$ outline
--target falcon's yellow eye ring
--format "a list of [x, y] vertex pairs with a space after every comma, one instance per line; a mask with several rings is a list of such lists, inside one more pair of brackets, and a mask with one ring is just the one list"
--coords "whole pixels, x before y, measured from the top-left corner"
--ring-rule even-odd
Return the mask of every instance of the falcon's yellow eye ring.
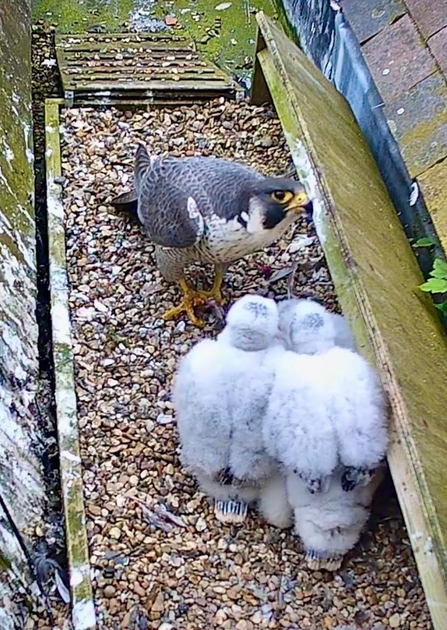
[[275, 191], [273, 191], [270, 196], [271, 196], [272, 200], [279, 203], [284, 204], [288, 203], [293, 197], [293, 193], [289, 191], [279, 190]]

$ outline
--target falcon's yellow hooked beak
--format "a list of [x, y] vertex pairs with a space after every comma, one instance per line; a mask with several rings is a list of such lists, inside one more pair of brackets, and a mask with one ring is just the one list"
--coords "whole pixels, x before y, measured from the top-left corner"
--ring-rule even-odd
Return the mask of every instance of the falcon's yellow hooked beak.
[[274, 201], [281, 204], [285, 212], [286, 211], [291, 211], [301, 213], [305, 212], [308, 216], [312, 214], [312, 202], [305, 191], [302, 185], [298, 184], [295, 190], [281, 190], [273, 192], [271, 196]]
[[289, 203], [286, 206], [287, 210], [298, 211], [306, 208], [311, 202], [308, 196], [304, 190], [294, 194], [291, 198]]

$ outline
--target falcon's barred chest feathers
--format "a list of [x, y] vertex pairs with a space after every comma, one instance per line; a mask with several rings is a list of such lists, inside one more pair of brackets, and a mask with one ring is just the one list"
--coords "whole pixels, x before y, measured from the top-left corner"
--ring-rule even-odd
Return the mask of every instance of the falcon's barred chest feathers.
[[[201, 325], [194, 313], [194, 307], [210, 298], [221, 301], [220, 289], [224, 271], [231, 262], [268, 246], [276, 240], [298, 216], [308, 210], [311, 204], [301, 183], [291, 179], [266, 177], [245, 165], [218, 158], [206, 157], [179, 158], [150, 156], [143, 145], [139, 145], [136, 152], [134, 172], [135, 190], [116, 198], [111, 204], [125, 206], [135, 209], [147, 235], [155, 245], [157, 265], [165, 280], [179, 283], [184, 294], [182, 303], [164, 315], [168, 319], [185, 310], [194, 324]], [[215, 267], [215, 279], [211, 291], [197, 291], [187, 285], [184, 275], [185, 266], [193, 262], [213, 263]]]

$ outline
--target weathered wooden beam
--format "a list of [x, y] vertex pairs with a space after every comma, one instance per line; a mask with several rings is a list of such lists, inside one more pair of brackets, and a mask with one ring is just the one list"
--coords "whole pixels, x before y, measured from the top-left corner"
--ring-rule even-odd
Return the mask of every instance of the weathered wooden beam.
[[73, 357], [68, 300], [68, 281], [66, 267], [64, 211], [62, 201], [62, 189], [58, 180], [61, 176], [61, 160], [59, 126], [59, 106], [64, 102], [57, 99], [48, 99], [45, 104], [46, 154], [46, 171], [49, 251], [53, 354], [55, 377], [55, 392], [62, 492], [69, 566], [73, 630], [94, 630], [96, 623], [90, 572], [90, 568], [83, 495], [82, 470], [79, 443]]
[[272, 103], [272, 97], [258, 59], [258, 54], [267, 47], [260, 29], [258, 29], [255, 54], [253, 76], [252, 84], [250, 94], [250, 99], [253, 104], [258, 105], [262, 105], [266, 103]]
[[420, 270], [380, 175], [377, 165], [346, 101], [288, 37], [262, 13], [257, 13], [258, 24], [266, 47], [256, 54], [279, 116], [298, 172], [314, 200], [314, 222], [331, 271], [341, 305], [362, 353], [376, 364], [389, 397], [392, 411], [392, 431], [388, 459], [435, 629], [445, 630], [447, 615], [447, 467], [445, 463], [447, 452], [447, 341], [432, 303], [416, 289], [423, 280]]

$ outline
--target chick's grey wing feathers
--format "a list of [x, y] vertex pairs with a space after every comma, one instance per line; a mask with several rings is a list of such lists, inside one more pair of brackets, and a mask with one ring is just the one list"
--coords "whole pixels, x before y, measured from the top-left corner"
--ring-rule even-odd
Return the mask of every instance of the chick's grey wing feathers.
[[149, 236], [155, 243], [165, 247], [191, 247], [201, 239], [206, 228], [203, 221], [214, 215], [225, 220], [230, 220], [248, 208], [249, 192], [254, 183], [264, 177], [249, 167], [219, 159], [202, 157], [192, 158], [168, 158], [154, 159], [149, 164], [147, 155], [139, 154], [136, 159], [135, 174], [135, 184], [139, 195], [138, 214]]

